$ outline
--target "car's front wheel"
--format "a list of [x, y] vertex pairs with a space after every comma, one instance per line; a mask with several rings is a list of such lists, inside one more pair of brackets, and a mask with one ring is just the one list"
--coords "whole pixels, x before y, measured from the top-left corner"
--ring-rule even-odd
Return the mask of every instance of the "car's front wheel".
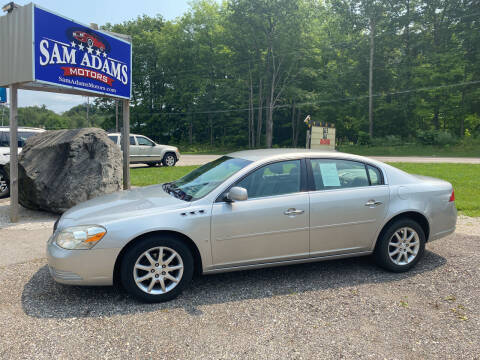
[[7, 176], [6, 172], [4, 169], [0, 168], [0, 198], [5, 198], [9, 196], [10, 195], [9, 186], [9, 180]]
[[175, 165], [177, 160], [175, 155], [172, 153], [166, 153], [163, 158], [162, 162], [163, 166], [167, 166], [170, 167]]
[[423, 255], [425, 248], [425, 244], [426, 240], [424, 232], [421, 226], [412, 219], [404, 218], [396, 221], [390, 225], [383, 231], [379, 239], [374, 253], [374, 257], [378, 265], [388, 270], [395, 272], [403, 272], [408, 270], [414, 266], [420, 259]]
[[189, 249], [182, 241], [170, 236], [159, 236], [155, 235], [146, 238], [133, 245], [126, 253], [121, 264], [121, 281], [124, 288], [139, 300], [147, 302], [163, 302], [173, 299], [179, 295], [187, 284], [191, 281], [193, 274], [193, 258]]

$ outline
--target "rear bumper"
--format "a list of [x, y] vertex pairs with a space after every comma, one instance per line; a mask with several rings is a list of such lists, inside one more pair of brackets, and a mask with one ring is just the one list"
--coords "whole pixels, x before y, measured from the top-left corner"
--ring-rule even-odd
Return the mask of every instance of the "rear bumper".
[[50, 273], [56, 282], [64, 284], [75, 285], [113, 285], [113, 276], [115, 261], [121, 249], [102, 249], [80, 250], [66, 250], [49, 241], [47, 247], [47, 256], [49, 269]]

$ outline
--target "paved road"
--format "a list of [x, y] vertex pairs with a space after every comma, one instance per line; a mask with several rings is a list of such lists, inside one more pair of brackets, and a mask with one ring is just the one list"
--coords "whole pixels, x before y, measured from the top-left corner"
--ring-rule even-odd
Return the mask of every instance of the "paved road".
[[55, 284], [49, 275], [42, 249], [52, 229], [42, 225], [27, 232], [20, 228], [34, 225], [23, 224], [0, 230], [0, 359], [34, 358], [39, 359], [62, 358], [66, 359], [131, 358], [213, 359], [334, 359], [343, 358], [448, 359], [475, 359], [480, 352], [480, 296], [480, 221], [463, 218], [456, 234], [429, 244], [426, 256], [413, 271], [403, 274], [395, 274], [382, 271], [372, 264], [368, 258], [352, 259], [208, 276], [196, 278], [180, 298], [165, 304], [141, 304], [120, 291], [110, 287], [71, 287]]
[[[372, 156], [372, 158], [376, 159], [383, 162], [400, 162], [423, 163], [459, 163], [480, 164], [480, 158], [469, 158], [447, 157], [409, 157], [377, 156]], [[220, 155], [182, 155], [182, 156], [177, 166], [196, 165], [201, 165], [214, 160], [220, 157]]]

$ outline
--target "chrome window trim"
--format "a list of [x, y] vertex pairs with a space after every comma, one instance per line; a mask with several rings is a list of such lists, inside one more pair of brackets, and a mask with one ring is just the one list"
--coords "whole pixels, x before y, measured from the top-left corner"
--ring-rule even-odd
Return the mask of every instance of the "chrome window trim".
[[[365, 169], [368, 177], [368, 171], [366, 165], [373, 167], [379, 170], [383, 178], [383, 184], [379, 185], [373, 185], [353, 187], [348, 188], [332, 189], [314, 190], [310, 190], [310, 192], [324, 191], [328, 191], [346, 189], [364, 188], [369, 187], [367, 188], [378, 186], [384, 186], [389, 184], [387, 179], [386, 172], [384, 168], [372, 163], [355, 159], [350, 159], [338, 157], [327, 158], [321, 157], [306, 157], [307, 163], [307, 173], [310, 172], [313, 177], [313, 167], [311, 165], [311, 160], [334, 160], [347, 161], [356, 162], [361, 164], [365, 166]], [[314, 178], [309, 179], [309, 183], [310, 187], [315, 187]]]

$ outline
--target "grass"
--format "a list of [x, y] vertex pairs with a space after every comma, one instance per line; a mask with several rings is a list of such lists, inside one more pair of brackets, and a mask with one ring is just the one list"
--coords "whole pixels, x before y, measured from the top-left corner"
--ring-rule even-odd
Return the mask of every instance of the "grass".
[[[457, 209], [462, 213], [468, 216], [476, 217], [480, 217], [480, 165], [468, 164], [456, 164], [408, 163], [391, 163], [389, 164], [410, 173], [435, 177], [449, 181], [453, 186], [455, 190], [456, 202]], [[131, 182], [133, 186], [143, 186], [167, 182], [180, 178], [198, 166], [182, 166], [184, 167], [134, 168], [131, 169]]]
[[349, 145], [342, 145], [337, 148], [338, 151], [360, 155], [369, 156], [420, 156], [453, 157], [480, 157], [480, 145], [474, 144], [463, 145], [445, 146], [445, 147], [410, 144], [411, 145], [387, 146], [389, 145], [381, 146]]
[[175, 180], [183, 176], [199, 166], [176, 166], [174, 167], [163, 167], [141, 168], [131, 168], [130, 170], [131, 182], [132, 186], [144, 186], [168, 182]]

